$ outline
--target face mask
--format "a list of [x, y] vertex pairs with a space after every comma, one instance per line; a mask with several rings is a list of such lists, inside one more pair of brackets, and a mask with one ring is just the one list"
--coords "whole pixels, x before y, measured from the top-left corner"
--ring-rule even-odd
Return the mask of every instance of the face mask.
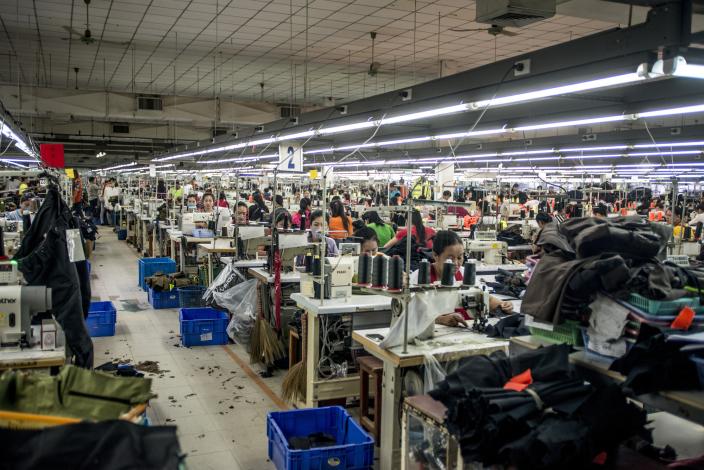
[[312, 227], [311, 226], [310, 232], [312, 239], [316, 239], [315, 240], [319, 239], [320, 234], [320, 230], [318, 228]]
[[194, 210], [196, 209], [196, 205], [194, 204], [188, 204], [187, 207], [189, 210]]

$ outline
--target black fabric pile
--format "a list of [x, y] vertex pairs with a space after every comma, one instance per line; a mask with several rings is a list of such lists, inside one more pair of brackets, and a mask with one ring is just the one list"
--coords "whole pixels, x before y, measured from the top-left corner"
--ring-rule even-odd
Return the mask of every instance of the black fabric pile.
[[[464, 359], [456, 371], [448, 375], [430, 395], [447, 407], [446, 426], [459, 443], [465, 462], [480, 462], [484, 465], [508, 465], [520, 469], [550, 469], [581, 468], [588, 465], [600, 452], [614, 450], [623, 440], [636, 435], [647, 436], [644, 426], [646, 422], [646, 412], [627, 402], [620, 389], [614, 385], [597, 388], [584, 382], [570, 367], [568, 359], [570, 347], [566, 345], [555, 345], [509, 358], [502, 352]], [[523, 392], [503, 388], [510, 379], [529, 369], [533, 381]]]
[[56, 469], [98, 469], [107, 470], [128, 469], [159, 470], [178, 469], [183, 459], [180, 449], [175, 426], [141, 426], [121, 420], [113, 420], [94, 423], [83, 422], [75, 424], [50, 427], [43, 430], [22, 430], [0, 429], [0, 440], [3, 444], [3, 453], [0, 462], [0, 469], [15, 470]]
[[306, 450], [314, 448], [318, 448], [334, 446], [337, 444], [334, 436], [320, 432], [312, 433], [307, 436], [294, 436], [289, 439], [289, 447], [293, 450]]
[[514, 225], [498, 233], [496, 237], [497, 241], [504, 241], [510, 246], [523, 245], [531, 242], [527, 240], [522, 236], [521, 227], [520, 225]]
[[487, 282], [486, 284], [493, 289], [493, 294], [505, 295], [517, 298], [521, 298], [523, 292], [526, 288], [526, 284], [521, 274], [517, 273], [513, 273], [500, 269], [499, 270], [499, 274], [495, 276], [495, 282]]
[[674, 271], [678, 268], [663, 264], [658, 258], [664, 258], [666, 243], [670, 236], [671, 226], [644, 221], [637, 217], [618, 217], [608, 219], [586, 218], [572, 218], [558, 225], [550, 223], [544, 227], [536, 243], [543, 248], [543, 254], [532, 275], [522, 303], [522, 312], [533, 316], [538, 320], [557, 324], [566, 319], [584, 321], [589, 315], [588, 306], [598, 291], [605, 291], [621, 297], [633, 290], [637, 292], [656, 293], [660, 298], [681, 295], [682, 275]]
[[[28, 285], [45, 286], [52, 289], [53, 315], [64, 331], [68, 348], [77, 366], [88, 368], [93, 367], [93, 345], [84, 322], [91, 296], [90, 285], [86, 261], [71, 263], [68, 253], [66, 230], [79, 228], [66, 203], [62, 200], [57, 187], [51, 186], [29, 229], [24, 236], [20, 247], [14, 258], [18, 263], [18, 268], [23, 274]], [[82, 264], [80, 277], [76, 264]]]
[[686, 343], [667, 341], [666, 335], [656, 328], [643, 323], [640, 327], [639, 335], [636, 343], [627, 354], [612, 363], [610, 369], [626, 376], [626, 380], [622, 385], [625, 390], [636, 395], [664, 390], [683, 390], [700, 388], [695, 365], [686, 353], [680, 350]]
[[520, 314], [515, 314], [511, 315], [505, 316], [494, 325], [487, 325], [484, 333], [489, 337], [509, 339], [514, 336], [520, 336], [529, 335], [530, 331], [524, 324], [524, 315]]

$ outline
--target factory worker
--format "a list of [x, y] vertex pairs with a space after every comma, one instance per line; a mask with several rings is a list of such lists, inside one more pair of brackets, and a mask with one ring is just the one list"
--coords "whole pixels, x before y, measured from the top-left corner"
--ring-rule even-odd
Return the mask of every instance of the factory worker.
[[[323, 218], [323, 214], [321, 210], [312, 211], [311, 218], [311, 226], [308, 238], [311, 243], [319, 242], [321, 240], [323, 227], [324, 223]], [[335, 242], [335, 240], [329, 237], [325, 236], [326, 246], [326, 256], [336, 256], [339, 254], [339, 250]]]
[[243, 201], [238, 201], [237, 204], [235, 216], [234, 218], [236, 223], [239, 225], [244, 225], [248, 224], [248, 217], [249, 213], [247, 204]]
[[197, 210], [197, 198], [195, 194], [192, 194], [187, 197], [186, 202], [186, 208], [188, 212], [193, 212]]
[[354, 238], [360, 242], [360, 254], [369, 254], [373, 256], [378, 252], [378, 240], [376, 232], [372, 229], [366, 226], [365, 226], [357, 230], [354, 234]]
[[[201, 212], [213, 214], [212, 220], [217, 222], [216, 230], [220, 231], [223, 226], [229, 225], [231, 219], [231, 215], [228, 209], [224, 208], [218, 208], [215, 211], [215, 196], [211, 193], [205, 193], [202, 199], [203, 207]], [[207, 227], [208, 224], [204, 222], [197, 222], [195, 227], [203, 228]]]
[[[433, 246], [433, 261], [430, 268], [430, 284], [440, 282], [444, 263], [449, 259], [456, 265], [455, 282], [461, 282], [463, 278], [464, 245], [456, 232], [446, 230], [442, 230], [435, 234]], [[438, 316], [436, 323], [448, 326], [457, 326], [462, 325], [466, 326], [466, 318], [461, 314], [455, 313]], [[499, 308], [506, 313], [511, 313], [513, 309], [512, 303], [508, 301], [501, 301], [493, 296], [489, 296], [489, 311]], [[410, 274], [410, 286], [418, 285], [418, 269]]]

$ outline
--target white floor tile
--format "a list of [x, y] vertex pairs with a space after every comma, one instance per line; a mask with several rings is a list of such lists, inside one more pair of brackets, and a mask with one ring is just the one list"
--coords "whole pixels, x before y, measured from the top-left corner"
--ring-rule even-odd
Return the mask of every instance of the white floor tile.
[[[150, 403], [147, 414], [154, 425], [176, 425], [183, 453], [188, 453], [187, 464], [194, 469], [260, 470], [274, 468], [267, 458], [266, 415], [276, 407], [221, 346], [185, 348], [180, 345], [178, 309], [153, 310], [147, 301], [147, 295], [136, 286], [137, 272], [137, 258], [133, 249], [123, 242], [117, 241], [114, 234], [104, 231], [92, 260], [92, 268], [98, 279], [92, 282], [93, 298], [113, 301], [118, 311], [118, 320], [115, 337], [94, 338], [96, 365], [115, 359], [126, 359], [136, 362], [148, 360], [158, 361], [162, 374], [146, 374], [152, 381], [152, 388], [159, 396]], [[283, 373], [278, 373], [275, 377], [263, 380], [275, 393], [279, 393]], [[240, 358], [248, 363], [248, 355], [245, 348], [239, 345], [228, 345]], [[122, 300], [135, 301], [140, 311], [130, 311], [130, 305]], [[258, 366], [250, 365], [255, 372], [260, 370]]]

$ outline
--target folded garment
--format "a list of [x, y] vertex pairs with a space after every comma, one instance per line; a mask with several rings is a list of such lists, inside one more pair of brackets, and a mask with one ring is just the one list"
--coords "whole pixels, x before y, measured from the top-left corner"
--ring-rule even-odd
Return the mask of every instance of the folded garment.
[[666, 336], [660, 330], [645, 323], [641, 323], [637, 341], [630, 351], [612, 363], [610, 369], [626, 376], [626, 380], [623, 384], [624, 389], [636, 395], [664, 390], [682, 390], [699, 388], [699, 382], [695, 365], [681, 349], [684, 343], [667, 340]]
[[646, 419], [645, 412], [628, 402], [618, 386], [613, 385], [597, 388], [585, 382], [571, 367], [568, 359], [570, 347], [566, 345], [554, 345], [509, 358], [501, 351], [488, 356], [476, 356], [462, 360], [457, 370], [446, 377], [429, 395], [447, 406], [446, 425], [459, 444], [465, 462], [481, 462], [484, 466], [503, 465], [521, 469], [550, 469], [579, 468], [591, 462], [596, 455], [617, 446], [622, 441], [634, 435], [648, 435], [644, 430]]
[[529, 329], [524, 324], [524, 316], [521, 314], [514, 314], [512, 315], [506, 316], [493, 325], [487, 325], [487, 326], [484, 332], [488, 337], [506, 338], [510, 338], [514, 336], [518, 336], [529, 335], [530, 333]]

